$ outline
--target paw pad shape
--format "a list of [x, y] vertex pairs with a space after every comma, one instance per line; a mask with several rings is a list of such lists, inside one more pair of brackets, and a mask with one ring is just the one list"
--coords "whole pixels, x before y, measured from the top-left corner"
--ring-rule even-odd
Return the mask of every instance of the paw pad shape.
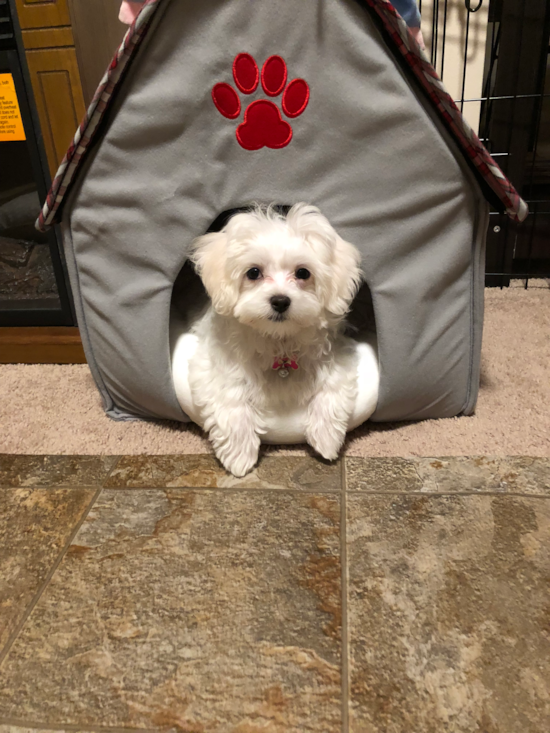
[[[286, 117], [293, 119], [301, 115], [307, 106], [310, 93], [308, 84], [305, 80], [298, 78], [287, 84], [287, 67], [283, 58], [277, 55], [270, 56], [265, 62], [260, 73], [254, 58], [249, 53], [239, 53], [233, 62], [233, 77], [236, 85], [240, 92], [247, 95], [254, 93], [261, 82], [264, 93], [270, 97], [277, 97], [282, 93], [282, 109]], [[275, 149], [283, 148], [290, 143], [293, 133], [290, 124], [283, 119], [279, 107], [272, 101], [265, 99], [259, 99], [250, 103], [246, 108], [243, 122], [237, 127], [236, 136], [239, 144], [247, 150], [258, 150], [264, 147]], [[236, 119], [241, 114], [241, 98], [230, 84], [222, 82], [215, 85], [212, 90], [212, 99], [219, 112], [228, 119]]]

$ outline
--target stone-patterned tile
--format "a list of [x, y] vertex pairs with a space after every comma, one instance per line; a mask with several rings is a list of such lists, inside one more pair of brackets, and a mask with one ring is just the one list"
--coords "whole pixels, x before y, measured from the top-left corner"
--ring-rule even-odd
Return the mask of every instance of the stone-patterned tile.
[[24, 455], [0, 454], [0, 487], [24, 488], [37, 487], [72, 487], [101, 486], [118, 459], [116, 456], [75, 456], [53, 455]]
[[94, 489], [7, 489], [0, 492], [0, 656], [4, 646], [24, 616], [26, 610], [48, 574], [52, 566], [93, 497]]
[[550, 459], [530, 457], [481, 457], [410, 458], [346, 458], [346, 479], [348, 491], [446, 493], [483, 492], [550, 496]]
[[350, 492], [355, 491], [381, 492], [386, 491], [409, 493], [422, 490], [422, 483], [416, 468], [417, 464], [414, 459], [394, 458], [371, 458], [345, 457], [346, 490]]
[[310, 456], [262, 456], [259, 464], [252, 472], [243, 478], [237, 478], [226, 472], [219, 462], [212, 455], [181, 455], [179, 456], [128, 456], [122, 457], [107, 482], [105, 487], [114, 488], [154, 488], [177, 487], [204, 488], [295, 489], [317, 492], [330, 491], [339, 491], [341, 487], [341, 463], [328, 463]]
[[381, 496], [350, 494], [348, 498], [349, 618], [351, 686], [351, 733], [404, 733], [412, 730], [424, 733], [539, 733], [550, 729], [550, 499], [490, 496]]
[[36, 728], [31, 725], [27, 725], [24, 721], [13, 723], [11, 722], [7, 724], [0, 724], [0, 733], [83, 733], [85, 732], [72, 729], [69, 731], [63, 729], [45, 728]]
[[265, 492], [104, 489], [0, 671], [0, 716], [40, 720], [43, 725], [88, 725], [222, 733], [249, 733], [268, 730], [272, 733], [333, 733], [341, 727], [341, 573], [339, 547], [339, 495], [291, 492]]
[[[68, 729], [63, 727], [34, 727], [40, 725], [38, 721], [30, 722], [14, 719], [10, 719], [4, 724], [0, 723], [0, 733], [90, 733], [90, 728], [72, 728]], [[140, 729], [137, 731], [128, 731], [128, 733], [159, 733], [157, 728], [149, 731], [146, 729]], [[108, 730], [104, 733], [114, 733]], [[124, 733], [124, 731], [119, 731], [119, 733]], [[97, 733], [101, 733], [99, 730]]]

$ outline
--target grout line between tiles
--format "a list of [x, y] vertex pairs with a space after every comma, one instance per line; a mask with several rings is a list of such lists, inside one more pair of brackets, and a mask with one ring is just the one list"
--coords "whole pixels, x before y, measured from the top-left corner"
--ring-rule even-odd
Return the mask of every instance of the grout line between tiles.
[[182, 486], [142, 486], [138, 487], [132, 486], [126, 487], [104, 487], [105, 490], [112, 491], [172, 491], [176, 490], [187, 491], [212, 492], [235, 493], [243, 492], [256, 493], [272, 493], [276, 494], [281, 493], [304, 494], [339, 494], [342, 489], [334, 488], [320, 489], [314, 486], [305, 488], [291, 488], [283, 487], [279, 488], [271, 487], [240, 487], [236, 486], [226, 487], [204, 487]]
[[461, 491], [437, 492], [403, 491], [397, 491], [349, 490], [347, 494], [367, 496], [410, 496], [435, 497], [470, 496], [481, 497], [486, 496], [506, 498], [508, 497], [521, 498], [527, 498], [550, 499], [550, 494], [534, 494], [513, 492], [481, 491], [459, 492]]
[[0, 486], [1, 491], [11, 491], [16, 490], [21, 491], [32, 491], [36, 490], [49, 491], [63, 491], [86, 490], [97, 490], [103, 488], [105, 488], [95, 483], [93, 484], [71, 485], [46, 485], [18, 486]]
[[131, 728], [87, 725], [83, 725], [59, 723], [45, 723], [9, 717], [5, 718], [0, 716], [0, 725], [7, 725], [20, 727], [28, 730], [31, 729], [51, 731], [73, 731], [77, 733], [81, 731], [88, 731], [91, 733], [159, 733], [159, 729], [147, 728]]
[[114, 456], [115, 459], [111, 468], [108, 473], [104, 478], [102, 483], [102, 487], [105, 487], [105, 484], [109, 479], [114, 471], [118, 466], [123, 456], [119, 455], [118, 456]]
[[348, 619], [348, 571], [347, 548], [347, 499], [346, 466], [345, 457], [341, 462], [341, 520], [340, 524], [341, 578], [342, 636], [341, 671], [342, 719], [342, 733], [349, 733], [349, 642]]
[[75, 526], [69, 536], [64, 546], [59, 553], [57, 558], [29, 604], [23, 616], [9, 637], [4, 647], [0, 652], [0, 667], [1, 667], [26, 623], [50, 582], [54, 574], [60, 565], [75, 537], [101, 493], [103, 489], [99, 487], [94, 494], [88, 506]]
[[[147, 486], [122, 486], [114, 487], [104, 486], [103, 488], [110, 491], [156, 491], [177, 490], [222, 492], [226, 493], [247, 492], [269, 492], [278, 493], [283, 492], [301, 494], [336, 494], [342, 489], [332, 488], [321, 489], [317, 487], [292, 488], [286, 487], [262, 487], [218, 486], [214, 487], [204, 486]], [[346, 495], [371, 496], [420, 496], [424, 497], [467, 496], [481, 496], [502, 497], [550, 499], [550, 494], [520, 493], [516, 492], [482, 491], [461, 492], [457, 491], [441, 492], [436, 492], [376, 490], [352, 490], [346, 489]], [[342, 463], [341, 473], [345, 475], [345, 467]]]

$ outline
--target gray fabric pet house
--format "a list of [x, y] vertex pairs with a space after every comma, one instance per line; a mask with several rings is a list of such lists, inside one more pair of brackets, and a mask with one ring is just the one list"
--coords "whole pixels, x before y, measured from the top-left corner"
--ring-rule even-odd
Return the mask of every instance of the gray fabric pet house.
[[341, 236], [360, 248], [365, 279], [371, 292], [377, 330], [381, 379], [379, 401], [372, 419], [382, 421], [445, 417], [472, 413], [477, 398], [483, 313], [484, 247], [490, 203], [521, 221], [528, 209], [468, 126], [391, 5], [384, 0], [149, 0], [132, 26], [101, 85], [56, 178], [38, 224], [42, 229], [61, 221], [66, 259], [87, 359], [111, 418], [149, 417], [186, 420], [175, 395], [171, 374], [169, 334], [170, 307], [174, 284], [185, 263], [190, 243], [225, 212], [257, 202], [290, 205], [301, 200], [318, 206]]

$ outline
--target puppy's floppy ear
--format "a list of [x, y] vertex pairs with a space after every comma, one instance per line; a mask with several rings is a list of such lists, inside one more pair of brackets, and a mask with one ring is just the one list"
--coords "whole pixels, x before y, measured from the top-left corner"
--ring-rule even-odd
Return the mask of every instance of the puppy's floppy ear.
[[191, 246], [190, 258], [194, 265], [196, 272], [200, 276], [216, 312], [222, 315], [230, 315], [237, 301], [239, 292], [239, 285], [235, 280], [228, 276], [227, 269], [227, 233], [223, 230], [219, 232], [210, 233], [195, 239]]
[[360, 266], [361, 259], [359, 251], [351, 244], [347, 242], [335, 233], [335, 238], [333, 248], [333, 257], [331, 265], [331, 276], [332, 286], [326, 307], [332, 313], [338, 316], [343, 316], [347, 313], [352, 302], [359, 289], [362, 279], [362, 272]]
[[346, 314], [358, 290], [362, 280], [362, 273], [360, 267], [360, 253], [353, 245], [343, 240], [334, 229], [328, 220], [317, 207], [303, 203], [298, 203], [291, 208], [287, 216], [288, 225], [309, 244], [319, 260], [318, 272], [325, 308], [335, 315], [341, 317]]

